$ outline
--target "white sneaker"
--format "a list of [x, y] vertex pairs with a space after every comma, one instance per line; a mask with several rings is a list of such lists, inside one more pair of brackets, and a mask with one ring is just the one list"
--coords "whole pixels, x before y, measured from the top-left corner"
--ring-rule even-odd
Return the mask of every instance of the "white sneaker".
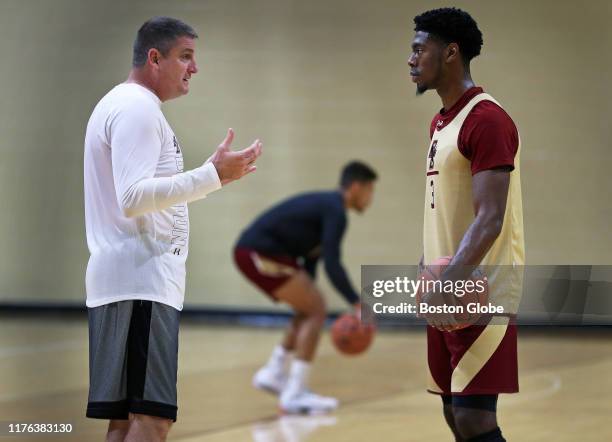
[[252, 379], [252, 383], [255, 388], [265, 391], [278, 396], [285, 386], [288, 377], [281, 371], [277, 371], [271, 370], [268, 366], [264, 366], [256, 372]]
[[318, 395], [306, 390], [293, 394], [282, 393], [280, 400], [280, 408], [284, 413], [293, 414], [318, 414], [327, 413], [333, 411], [338, 407], [339, 403], [337, 399], [332, 397], [327, 397]]

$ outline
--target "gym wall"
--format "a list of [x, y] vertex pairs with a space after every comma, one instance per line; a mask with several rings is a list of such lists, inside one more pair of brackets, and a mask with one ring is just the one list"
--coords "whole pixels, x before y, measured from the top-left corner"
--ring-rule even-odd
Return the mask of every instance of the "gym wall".
[[[191, 237], [186, 306], [275, 309], [232, 265], [231, 248], [239, 233], [257, 214], [287, 196], [306, 190], [335, 188], [342, 164], [357, 158], [372, 164], [380, 176], [373, 206], [362, 216], [351, 215], [342, 253], [348, 270], [358, 287], [361, 264], [414, 264], [420, 256], [424, 187], [423, 171], [428, 144], [428, 125], [441, 104], [434, 91], [417, 98], [407, 68], [415, 14], [439, 5], [424, 1], [270, 0], [256, 2], [231, 0], [165, 2], [159, 1], [104, 2], [9, 0], [0, 3], [0, 77], [3, 88], [0, 104], [1, 160], [0, 165], [0, 227], [4, 252], [0, 256], [0, 301], [84, 303], [84, 277], [87, 260], [83, 207], [83, 140], [87, 120], [98, 99], [129, 74], [133, 37], [143, 21], [157, 14], [184, 19], [200, 33], [196, 55], [200, 70], [192, 80], [190, 95], [164, 104], [163, 109], [184, 150], [186, 168], [198, 167], [222, 140], [228, 127], [236, 129], [235, 148], [244, 147], [257, 137], [263, 139], [265, 152], [256, 173], [190, 206]], [[516, 122], [522, 138], [522, 180], [528, 264], [612, 264], [612, 242], [608, 227], [612, 217], [610, 164], [611, 63], [606, 51], [611, 42], [612, 5], [604, 0], [570, 3], [549, 0], [498, 2], [480, 0], [455, 2], [473, 15], [484, 34], [483, 53], [471, 64], [474, 81], [499, 100]], [[320, 280], [332, 308], [344, 307], [320, 269]]]

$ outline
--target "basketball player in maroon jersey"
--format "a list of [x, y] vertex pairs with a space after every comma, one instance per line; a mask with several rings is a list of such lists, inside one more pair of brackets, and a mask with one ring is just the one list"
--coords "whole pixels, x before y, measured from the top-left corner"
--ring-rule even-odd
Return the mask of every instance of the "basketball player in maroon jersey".
[[[428, 11], [415, 17], [415, 34], [409, 61], [411, 80], [416, 83], [418, 96], [429, 90], [436, 90], [444, 106], [433, 119], [430, 129], [431, 140], [425, 163], [426, 179], [423, 264], [428, 265], [441, 256], [453, 256], [451, 263], [439, 278], [444, 281], [467, 279], [474, 266], [485, 265], [497, 268], [524, 265], [524, 251], [519, 163], [520, 141], [516, 125], [495, 99], [476, 86], [471, 77], [470, 61], [479, 54], [483, 43], [482, 35], [475, 21], [467, 12], [454, 8], [443, 8]], [[490, 316], [485, 321], [456, 331], [452, 316], [426, 314], [428, 347], [429, 391], [442, 396], [445, 418], [457, 441], [504, 441], [496, 416], [498, 394], [518, 392], [518, 377], [516, 343], [516, 328], [512, 315]], [[504, 292], [509, 312], [518, 304], [520, 289], [517, 284]], [[441, 293], [428, 293], [423, 296], [423, 303], [439, 304]]]

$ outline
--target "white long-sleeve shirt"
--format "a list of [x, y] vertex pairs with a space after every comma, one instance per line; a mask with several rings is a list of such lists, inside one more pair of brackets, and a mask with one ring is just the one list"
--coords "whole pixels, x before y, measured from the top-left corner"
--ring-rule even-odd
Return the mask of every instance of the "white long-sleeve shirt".
[[86, 277], [87, 307], [94, 307], [123, 300], [138, 299], [157, 301], [181, 310], [183, 306], [185, 282], [185, 264], [188, 253], [189, 227], [187, 203], [204, 197], [209, 193], [220, 188], [221, 184], [214, 165], [208, 162], [198, 168], [183, 173], [183, 157], [179, 143], [160, 109], [161, 102], [153, 92], [135, 83], [124, 83], [115, 87], [100, 100], [89, 119], [85, 137], [84, 180], [85, 213], [87, 240], [90, 253]]

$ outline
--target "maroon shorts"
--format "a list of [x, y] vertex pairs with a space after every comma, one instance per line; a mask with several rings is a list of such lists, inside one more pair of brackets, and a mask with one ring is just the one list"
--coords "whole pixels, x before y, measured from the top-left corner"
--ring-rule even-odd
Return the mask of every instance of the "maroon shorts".
[[427, 326], [428, 362], [429, 370], [428, 391], [435, 394], [458, 395], [513, 393], [518, 392], [517, 334], [515, 319], [502, 316], [495, 316], [485, 325], [475, 325], [452, 332], [442, 332], [431, 326]]
[[234, 250], [234, 258], [236, 265], [249, 280], [277, 302], [278, 300], [273, 293], [286, 282], [301, 268], [296, 258], [288, 256], [278, 256], [263, 254], [252, 249], [239, 247]]

